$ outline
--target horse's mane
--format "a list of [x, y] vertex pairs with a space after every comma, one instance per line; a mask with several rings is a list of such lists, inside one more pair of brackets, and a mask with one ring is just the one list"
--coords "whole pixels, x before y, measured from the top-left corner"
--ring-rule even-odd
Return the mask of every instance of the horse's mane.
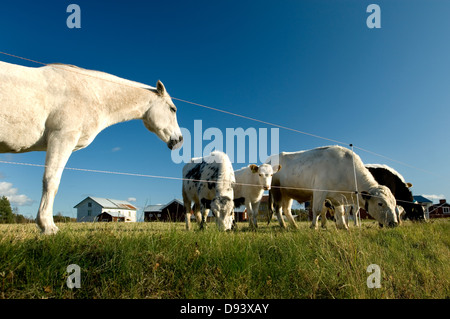
[[[69, 64], [59, 63], [51, 63], [46, 65], [49, 65], [47, 66], [64, 67], [73, 68], [87, 73], [91, 73], [99, 75], [98, 78], [102, 79], [103, 78], [111, 78], [110, 81], [115, 81], [118, 83], [122, 82], [125, 83], [131, 84], [140, 88], [147, 89], [155, 93], [156, 93], [156, 88], [142, 83], [130, 80], [125, 79], [111, 74], [106, 72], [88, 69], [73, 65]], [[78, 72], [81, 74], [83, 73]]]
[[90, 70], [79, 67], [74, 65], [61, 63], [50, 63], [46, 65], [52, 66], [56, 65], [56, 66], [60, 65], [61, 66], [65, 66], [79, 69], [86, 70], [90, 71]]

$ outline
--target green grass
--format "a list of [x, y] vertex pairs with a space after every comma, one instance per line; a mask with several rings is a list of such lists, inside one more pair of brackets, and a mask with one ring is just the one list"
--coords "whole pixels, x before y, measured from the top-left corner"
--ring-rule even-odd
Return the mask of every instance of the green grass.
[[[257, 232], [249, 231], [246, 224], [240, 224], [237, 232], [220, 233], [211, 222], [205, 231], [185, 231], [183, 223], [133, 223], [59, 224], [60, 232], [55, 236], [42, 236], [35, 225], [0, 225], [0, 298], [253, 298], [450, 298], [449, 274], [450, 220], [435, 220], [428, 223], [407, 223], [395, 229], [380, 229], [372, 222], [363, 224], [361, 228], [352, 228], [348, 231], [339, 230], [330, 222], [327, 230], [311, 230], [306, 222], [299, 223], [299, 230], [282, 230], [273, 224], [269, 226], [261, 225]], [[77, 263], [81, 268], [81, 289], [69, 289], [66, 285], [66, 266]], [[365, 271], [371, 263], [381, 267], [381, 289], [368, 289], [366, 282], [369, 274]]]

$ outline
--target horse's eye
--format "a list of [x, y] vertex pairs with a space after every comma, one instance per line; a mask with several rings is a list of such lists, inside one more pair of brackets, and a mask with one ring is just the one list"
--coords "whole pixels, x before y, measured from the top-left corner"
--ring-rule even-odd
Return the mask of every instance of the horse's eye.
[[383, 206], [383, 203], [378, 203], [378, 204], [380, 207]]

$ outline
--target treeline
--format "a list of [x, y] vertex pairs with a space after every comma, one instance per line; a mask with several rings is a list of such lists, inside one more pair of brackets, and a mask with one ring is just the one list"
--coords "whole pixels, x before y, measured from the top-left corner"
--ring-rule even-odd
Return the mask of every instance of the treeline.
[[[3, 196], [0, 199], [0, 224], [9, 224], [18, 223], [22, 224], [29, 223], [35, 223], [35, 219], [33, 218], [26, 217], [19, 213], [17, 208], [12, 209], [9, 201], [7, 197]], [[54, 222], [76, 222], [76, 218], [72, 218], [67, 216], [63, 216], [60, 212], [54, 216]]]

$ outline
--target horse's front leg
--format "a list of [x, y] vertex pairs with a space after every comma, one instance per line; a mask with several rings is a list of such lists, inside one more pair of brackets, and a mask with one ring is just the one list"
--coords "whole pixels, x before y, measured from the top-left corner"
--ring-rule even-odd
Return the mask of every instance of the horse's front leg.
[[63, 135], [59, 133], [50, 133], [48, 140], [45, 165], [45, 169], [43, 179], [43, 187], [42, 196], [39, 209], [37, 216], [37, 223], [43, 234], [53, 234], [57, 233], [58, 229], [53, 220], [53, 207], [54, 199], [56, 195], [64, 168], [78, 140], [78, 135], [73, 133]]

